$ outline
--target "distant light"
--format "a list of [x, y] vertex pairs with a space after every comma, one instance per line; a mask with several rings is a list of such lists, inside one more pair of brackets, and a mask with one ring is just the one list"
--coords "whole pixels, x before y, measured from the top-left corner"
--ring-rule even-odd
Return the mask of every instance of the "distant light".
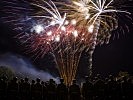
[[55, 21], [51, 21], [50, 23], [51, 25], [55, 25], [57, 23]]
[[74, 36], [75, 37], [79, 36], [78, 35], [78, 31], [76, 30], [75, 29], [73, 33], [72, 33]]
[[46, 43], [49, 44], [49, 42]]
[[91, 33], [93, 33], [94, 27], [94, 25], [90, 25], [88, 28], [88, 32]]
[[64, 24], [64, 25], [68, 25], [69, 23], [69, 21], [67, 19]]
[[48, 31], [47, 34], [49, 36], [53, 35], [52, 34], [52, 31]]
[[54, 39], [53, 35], [51, 38], [52, 42]]
[[73, 25], [77, 25], [75, 24], [77, 23], [75, 19], [73, 19], [72, 21], [71, 19], [71, 24]]
[[83, 41], [84, 39], [85, 38], [80, 39]]
[[92, 55], [94, 51], [89, 51], [89, 54]]
[[37, 25], [32, 28], [36, 31], [35, 32], [39, 34], [43, 31], [44, 31], [44, 29], [42, 25]]
[[55, 37], [55, 41], [58, 42], [60, 41], [60, 35], [58, 35]]
[[62, 31], [65, 31], [66, 29], [63, 25], [61, 28]]
[[93, 43], [94, 47], [96, 45], [96, 41], [94, 41]]
[[91, 62], [92, 62], [92, 58], [88, 60], [90, 61]]
[[86, 20], [90, 18], [90, 14], [87, 14], [85, 17]]

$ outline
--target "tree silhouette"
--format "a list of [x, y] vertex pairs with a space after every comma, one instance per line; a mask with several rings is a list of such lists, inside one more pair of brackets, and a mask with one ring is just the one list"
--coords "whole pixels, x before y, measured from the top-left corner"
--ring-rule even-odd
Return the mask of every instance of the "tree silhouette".
[[7, 80], [11, 80], [12, 79], [14, 75], [14, 71], [8, 67], [6, 66], [0, 66], [0, 77], [7, 77]]

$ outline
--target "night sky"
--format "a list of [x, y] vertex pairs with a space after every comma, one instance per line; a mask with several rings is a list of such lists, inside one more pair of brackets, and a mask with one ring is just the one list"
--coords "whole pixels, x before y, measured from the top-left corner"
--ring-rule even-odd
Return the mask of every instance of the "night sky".
[[[128, 31], [130, 32], [125, 31], [124, 35], [121, 31], [113, 31], [112, 34], [113, 34], [111, 40], [109, 44], [105, 44], [100, 46], [97, 46], [93, 56], [93, 72], [94, 74], [99, 73], [103, 76], [105, 76], [109, 74], [115, 74], [119, 72], [120, 71], [127, 71], [131, 74], [133, 74], [133, 25], [130, 23], [126, 22], [128, 25], [130, 30]], [[23, 56], [31, 61], [31, 63], [39, 69], [47, 70], [44, 66], [49, 66], [48, 71], [52, 73], [57, 69], [51, 66], [55, 66], [53, 60], [54, 58], [50, 57], [52, 56], [47, 55], [42, 58], [39, 58], [34, 61], [33, 62], [34, 58], [31, 58], [31, 54], [26, 54], [24, 51], [24, 46], [20, 45], [19, 41], [14, 38], [14, 37], [17, 33], [16, 31], [12, 30], [12, 27], [8, 24], [4, 23], [2, 19], [0, 19], [0, 55], [2, 55], [8, 53], [15, 54]], [[87, 57], [84, 53], [83, 56], [82, 56], [79, 68], [79, 76], [82, 76], [86, 74], [87, 62]], [[132, 8], [128, 8], [128, 9], [130, 12]], [[2, 17], [2, 12], [0, 12], [0, 13]], [[123, 21], [124, 23], [124, 19], [119, 21]], [[131, 5], [133, 2], [130, 1]], [[115, 38], [113, 38], [114, 36], [115, 34]], [[119, 33], [119, 38], [118, 36]]]

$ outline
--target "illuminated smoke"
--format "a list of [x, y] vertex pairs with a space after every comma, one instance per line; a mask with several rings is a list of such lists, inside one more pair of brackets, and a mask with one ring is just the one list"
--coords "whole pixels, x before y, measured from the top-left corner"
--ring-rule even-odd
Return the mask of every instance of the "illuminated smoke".
[[29, 61], [25, 58], [19, 55], [12, 54], [10, 53], [5, 53], [7, 54], [0, 55], [0, 66], [3, 66], [8, 67], [12, 69], [16, 72], [16, 74], [22, 75], [22, 77], [26, 77], [26, 76], [33, 79], [38, 78], [42, 79], [43, 81], [47, 81], [52, 78], [53, 79], [57, 82], [58, 82], [57, 79], [47, 72], [34, 68], [36, 67], [32, 65], [30, 61]]

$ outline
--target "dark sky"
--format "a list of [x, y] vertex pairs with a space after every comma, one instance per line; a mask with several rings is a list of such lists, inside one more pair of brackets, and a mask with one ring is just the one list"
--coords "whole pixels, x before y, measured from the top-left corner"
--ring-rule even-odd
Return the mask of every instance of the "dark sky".
[[[94, 69], [93, 67], [93, 72], [95, 73], [99, 73], [105, 76], [108, 74], [114, 73], [114, 74], [119, 72], [120, 70], [125, 71], [127, 71], [133, 74], [133, 29], [133, 25], [129, 23], [127, 23], [129, 26], [130, 31], [128, 32], [126, 31], [123, 35], [121, 31], [118, 31], [118, 33], [114, 32], [112, 32], [112, 34], [116, 33], [117, 34], [120, 34], [119, 38], [117, 38], [117, 35], [116, 36], [116, 38], [113, 39], [113, 36], [109, 44], [105, 44], [101, 46], [97, 46], [95, 52], [94, 51], [93, 63]], [[2, 22], [4, 21], [0, 20], [0, 54], [5, 54], [3, 53], [9, 52], [21, 55], [26, 57], [32, 60], [30, 56], [32, 55], [28, 54], [25, 54], [23, 49], [24, 47], [20, 45], [18, 41], [14, 38], [15, 34], [17, 34], [17, 32], [12, 30], [11, 26]], [[46, 66], [49, 64], [48, 59], [44, 57], [43, 59], [41, 58], [32, 63], [35, 65], [38, 66]], [[86, 63], [87, 61], [86, 56], [83, 56], [81, 60], [80, 68], [80, 74], [84, 74], [86, 71]], [[132, 8], [129, 8], [127, 9], [131, 11]], [[124, 20], [119, 20], [122, 21]], [[131, 1], [130, 3], [132, 3]], [[39, 67], [41, 68], [43, 67]]]

